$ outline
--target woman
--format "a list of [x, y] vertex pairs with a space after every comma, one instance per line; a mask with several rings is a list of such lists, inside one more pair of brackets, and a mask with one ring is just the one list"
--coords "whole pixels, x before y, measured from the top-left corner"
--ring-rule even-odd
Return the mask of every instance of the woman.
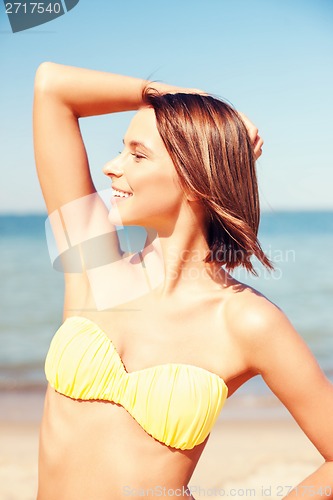
[[[112, 74], [43, 62], [36, 74], [34, 108], [34, 138], [37, 170], [65, 274], [64, 322], [52, 341], [45, 365], [48, 386], [40, 436], [39, 481], [38, 500], [117, 500], [125, 497], [140, 498], [144, 495], [192, 498], [187, 486], [225, 400], [250, 378], [259, 374], [288, 409], [322, 455], [325, 462], [302, 484], [315, 486], [315, 492], [302, 490], [302, 498], [322, 498], [319, 487], [333, 486], [333, 389], [303, 341], [280, 309], [259, 293], [231, 277], [229, 271], [240, 264], [254, 273], [250, 258], [253, 254], [269, 269], [272, 265], [262, 251], [257, 238], [259, 219], [258, 194], [254, 162], [261, 153], [262, 141], [252, 123], [223, 102], [198, 92]], [[109, 214], [94, 187], [78, 122], [80, 117], [138, 109], [124, 138], [124, 149], [116, 159], [106, 164], [103, 171], [112, 183], [113, 194]], [[143, 226], [147, 232], [143, 249], [120, 248], [115, 226]], [[298, 496], [296, 489], [285, 498]]]

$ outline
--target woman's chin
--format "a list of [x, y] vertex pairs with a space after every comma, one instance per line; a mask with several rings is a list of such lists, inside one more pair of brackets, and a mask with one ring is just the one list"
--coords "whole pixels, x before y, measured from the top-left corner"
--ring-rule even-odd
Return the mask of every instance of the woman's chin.
[[108, 218], [109, 222], [113, 225], [117, 225], [120, 226], [124, 225], [124, 223], [122, 219], [118, 210], [113, 208], [109, 211]]

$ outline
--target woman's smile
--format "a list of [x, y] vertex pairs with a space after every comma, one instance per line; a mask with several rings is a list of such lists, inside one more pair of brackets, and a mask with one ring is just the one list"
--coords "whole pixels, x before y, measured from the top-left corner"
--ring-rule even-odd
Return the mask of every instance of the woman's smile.
[[116, 189], [117, 188], [111, 188], [112, 190], [112, 197], [116, 199], [118, 200], [116, 201], [123, 200], [129, 198], [133, 196], [133, 193], [128, 192]]

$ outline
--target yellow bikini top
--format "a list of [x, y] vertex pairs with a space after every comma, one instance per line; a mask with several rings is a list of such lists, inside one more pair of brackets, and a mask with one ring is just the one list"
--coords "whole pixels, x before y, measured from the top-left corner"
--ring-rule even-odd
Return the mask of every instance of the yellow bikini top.
[[53, 337], [45, 362], [45, 371], [47, 380], [56, 391], [73, 399], [88, 400], [106, 400], [120, 405], [126, 409], [129, 413], [149, 435], [168, 446], [180, 449], [191, 449], [204, 441], [209, 434], [227, 398], [228, 389], [224, 381], [217, 375], [205, 369], [192, 365], [176, 363], [163, 364], [131, 372], [127, 372], [115, 347], [105, 332], [89, 319], [79, 316], [74, 316], [66, 319]]

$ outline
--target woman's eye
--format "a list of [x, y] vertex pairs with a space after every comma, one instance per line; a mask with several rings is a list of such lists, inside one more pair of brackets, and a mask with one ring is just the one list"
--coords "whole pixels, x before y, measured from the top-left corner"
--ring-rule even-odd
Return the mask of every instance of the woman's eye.
[[145, 158], [146, 157], [138, 153], [131, 153], [131, 154], [135, 159], [136, 161], [140, 161], [140, 160]]

